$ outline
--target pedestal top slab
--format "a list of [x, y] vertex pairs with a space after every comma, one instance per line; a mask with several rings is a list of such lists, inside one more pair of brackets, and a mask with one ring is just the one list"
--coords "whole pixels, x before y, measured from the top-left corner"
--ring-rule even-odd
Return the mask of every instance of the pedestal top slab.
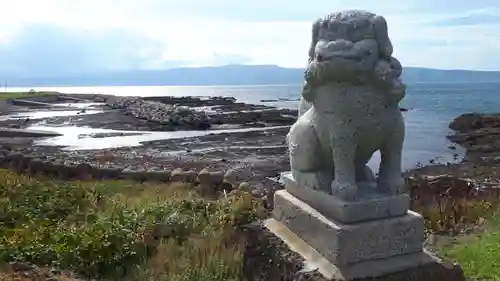
[[403, 216], [407, 213], [410, 205], [410, 200], [409, 195], [405, 194], [390, 196], [384, 194], [378, 193], [376, 187], [368, 184], [360, 185], [360, 195], [358, 199], [354, 201], [345, 201], [321, 191], [315, 190], [308, 187], [302, 187], [297, 184], [291, 173], [283, 173], [282, 177], [286, 190], [291, 194], [309, 205], [326, 217], [339, 222], [347, 224], [380, 219], [392, 217]]

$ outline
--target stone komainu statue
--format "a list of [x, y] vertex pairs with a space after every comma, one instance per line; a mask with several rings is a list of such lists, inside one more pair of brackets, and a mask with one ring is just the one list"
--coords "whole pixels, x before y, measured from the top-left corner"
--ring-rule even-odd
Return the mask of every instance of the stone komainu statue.
[[401, 155], [404, 136], [404, 123], [398, 104], [405, 94], [405, 86], [400, 79], [402, 68], [398, 60], [392, 57], [393, 47], [388, 35], [387, 24], [385, 18], [365, 11], [344, 11], [329, 15], [313, 24], [311, 45], [309, 53], [309, 64], [306, 70], [298, 121], [292, 126], [287, 138], [289, 149], [292, 174], [298, 184], [307, 188], [319, 189], [345, 200], [355, 200], [358, 194], [358, 183], [374, 180], [373, 173], [366, 165], [375, 151], [380, 151], [382, 158], [379, 170], [378, 191], [393, 194], [402, 192], [404, 181], [401, 174]]

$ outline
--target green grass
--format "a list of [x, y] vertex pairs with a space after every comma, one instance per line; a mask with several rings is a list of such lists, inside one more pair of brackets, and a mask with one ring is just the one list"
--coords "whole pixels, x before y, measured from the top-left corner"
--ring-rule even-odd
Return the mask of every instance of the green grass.
[[[0, 169], [0, 260], [6, 263], [12, 261], [32, 262], [43, 267], [55, 267], [99, 280], [156, 280], [185, 281], [206, 280], [210, 281], [239, 280], [244, 242], [241, 233], [242, 226], [266, 215], [259, 201], [244, 193], [217, 200], [208, 200], [200, 197], [192, 186], [184, 184], [142, 184], [125, 181], [106, 181], [66, 182], [42, 178], [30, 178]], [[0, 281], [19, 280], [2, 276], [0, 270]]]
[[460, 264], [466, 276], [471, 280], [500, 280], [500, 221], [496, 218], [492, 218], [488, 221], [489, 225], [488, 230], [481, 234], [469, 235], [457, 238], [452, 244], [442, 247], [439, 252], [447, 258], [456, 261]]
[[43, 91], [35, 92], [24, 92], [18, 91], [20, 92], [0, 92], [0, 100], [5, 100], [23, 98], [38, 96], [43, 96], [54, 95], [58, 93], [56, 92]]

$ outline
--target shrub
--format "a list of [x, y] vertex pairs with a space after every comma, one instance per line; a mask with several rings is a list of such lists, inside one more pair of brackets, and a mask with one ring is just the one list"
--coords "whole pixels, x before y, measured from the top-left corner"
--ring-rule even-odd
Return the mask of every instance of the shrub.
[[[32, 262], [39, 265], [54, 266], [61, 269], [68, 269], [91, 278], [123, 278], [150, 272], [151, 261], [165, 254], [165, 250], [181, 253], [180, 258], [171, 260], [174, 264], [162, 270], [161, 275], [174, 280], [229, 280], [237, 278], [239, 264], [233, 262], [239, 254], [238, 234], [244, 225], [266, 215], [261, 203], [245, 193], [213, 201], [203, 199], [193, 193], [189, 186], [163, 185], [150, 185], [126, 182], [109, 181], [93, 182], [65, 182], [39, 178], [31, 178], [0, 170], [0, 259], [6, 262], [11, 261]], [[202, 276], [209, 279], [193, 279]]]

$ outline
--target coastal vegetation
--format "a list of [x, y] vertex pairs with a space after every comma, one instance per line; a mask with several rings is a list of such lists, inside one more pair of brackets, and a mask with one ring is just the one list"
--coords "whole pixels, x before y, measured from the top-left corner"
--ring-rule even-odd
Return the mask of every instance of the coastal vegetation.
[[[257, 200], [246, 193], [236, 191], [217, 200], [211, 200], [200, 197], [192, 186], [180, 183], [164, 184], [143, 184], [127, 181], [79, 181], [65, 182], [42, 177], [31, 178], [0, 169], [0, 259], [6, 263], [16, 262], [31, 263], [44, 267], [71, 272], [84, 278], [121, 280], [125, 277], [140, 280], [238, 280], [244, 242], [240, 234], [246, 224], [265, 216], [265, 211]], [[18, 280], [15, 273], [10, 273], [7, 267], [0, 276], [0, 280]]]
[[7, 91], [3, 92], [0, 92], [0, 100], [20, 99], [23, 98], [38, 96], [50, 96], [59, 94], [57, 92], [43, 91]]
[[[241, 269], [245, 247], [244, 234], [245, 226], [268, 215], [260, 200], [243, 191], [236, 190], [216, 199], [202, 198], [195, 185], [177, 182], [169, 183], [141, 183], [130, 181], [66, 181], [40, 176], [29, 177], [6, 170], [0, 170], [0, 258], [5, 264], [0, 274], [0, 281], [33, 280], [44, 272], [57, 272], [59, 280], [72, 280], [77, 277], [89, 279], [110, 280], [171, 280], [175, 281], [208, 280], [243, 280]], [[425, 215], [429, 236], [438, 234], [442, 237], [447, 237], [449, 242], [435, 248], [443, 255], [460, 263], [469, 277], [487, 278], [499, 276], [498, 260], [500, 248], [500, 234], [497, 220], [491, 219], [499, 208], [493, 196], [469, 197], [466, 201], [456, 192], [447, 196], [435, 194], [427, 198], [441, 198], [437, 204], [424, 204], [423, 197], [413, 196], [413, 209]], [[20, 263], [35, 264], [39, 269], [38, 275], [21, 275], [15, 269]], [[413, 180], [409, 182], [409, 188], [415, 188], [417, 183], [425, 191], [424, 183]], [[479, 230], [479, 225], [489, 225]], [[442, 181], [437, 186], [446, 186]]]

